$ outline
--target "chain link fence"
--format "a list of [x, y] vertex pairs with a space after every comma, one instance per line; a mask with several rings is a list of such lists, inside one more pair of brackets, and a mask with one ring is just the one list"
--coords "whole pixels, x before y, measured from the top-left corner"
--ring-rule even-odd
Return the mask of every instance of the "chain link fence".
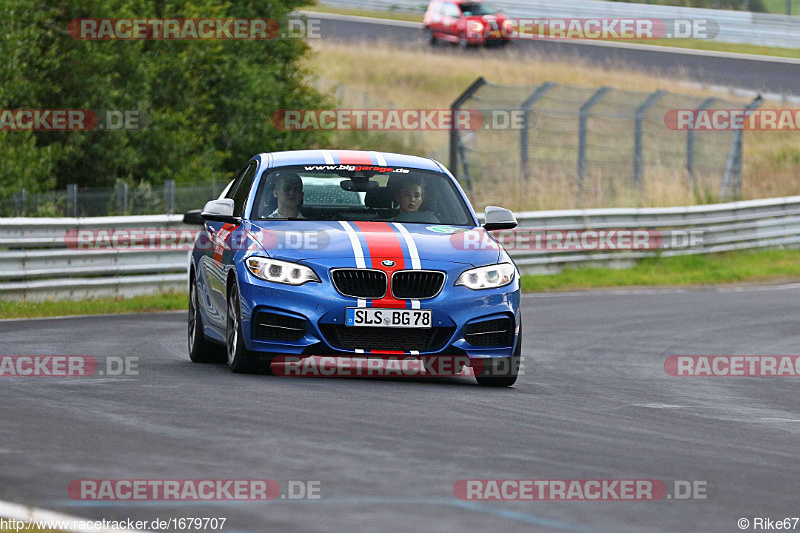
[[[452, 104], [453, 109], [480, 110], [486, 118], [498, 111], [507, 116], [517, 112], [522, 119], [520, 127], [450, 131], [449, 145], [438, 145], [438, 135], [418, 131], [390, 132], [379, 138], [370, 138], [368, 149], [405, 152], [407, 148], [444, 162], [449, 159], [449, 166], [476, 205], [499, 204], [517, 210], [660, 205], [685, 205], [740, 199], [742, 188], [743, 131], [676, 131], [664, 125], [667, 111], [679, 109], [753, 109], [761, 103], [758, 99], [749, 104], [716, 98], [695, 97], [662, 91], [647, 93], [607, 88], [576, 87], [548, 82], [538, 86], [501, 86], [478, 79]], [[29, 195], [25, 189], [0, 197], [0, 216], [77, 217], [179, 213], [202, 207], [208, 200], [218, 197], [227, 183], [221, 181], [180, 186], [168, 179], [161, 186], [120, 184], [112, 188], [82, 188], [72, 183], [63, 190]], [[395, 108], [394, 102], [324, 80], [316, 80], [317, 87], [332, 92], [339, 106], [356, 109]]]
[[521, 179], [524, 189], [519, 193], [536, 198], [536, 206], [552, 209], [598, 205], [639, 205], [683, 197], [691, 203], [738, 199], [742, 189], [742, 131], [675, 130], [667, 127], [664, 116], [671, 110], [732, 109], [757, 108], [760, 98], [749, 104], [714, 98], [695, 97], [662, 91], [647, 93], [602, 87], [598, 89], [547, 83], [537, 86], [497, 86], [479, 77], [452, 105], [453, 109], [480, 110], [486, 118], [499, 111], [508, 117], [514, 113], [520, 118], [515, 127], [499, 128], [491, 126], [469, 131], [452, 131], [450, 137], [450, 167], [469, 191], [479, 198]]

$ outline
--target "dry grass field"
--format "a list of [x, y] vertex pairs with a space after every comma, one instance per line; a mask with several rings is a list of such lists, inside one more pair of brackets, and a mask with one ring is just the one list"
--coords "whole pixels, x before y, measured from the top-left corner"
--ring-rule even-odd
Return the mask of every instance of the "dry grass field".
[[[364, 92], [371, 107], [388, 106], [412, 109], [444, 109], [480, 75], [494, 84], [536, 86], [548, 81], [584, 87], [608, 86], [631, 91], [650, 92], [660, 89], [695, 97], [716, 96], [746, 104], [747, 100], [691, 86], [683, 76], [660, 76], [655, 66], [652, 73], [643, 73], [615, 63], [590, 64], [573, 57], [527, 57], [523, 63], [511, 50], [476, 50], [465, 53], [444, 45], [434, 50], [418, 46], [399, 47], [380, 43], [361, 48], [328, 42], [315, 42], [305, 66], [315, 77], [319, 86], [345, 85], [349, 90], [338, 92], [341, 108], [364, 108]], [[527, 183], [519, 177], [519, 164], [509, 166], [508, 155], [502, 150], [493, 155], [489, 153], [472, 175], [477, 185], [471, 199], [478, 210], [491, 203], [505, 205], [514, 209], [545, 209], [589, 207], [685, 205], [720, 201], [716, 194], [717, 177], [706, 184], [702, 175], [693, 186], [684, 169], [647, 167], [641, 188], [633, 188], [624, 180], [588, 172], [579, 193], [573, 168], [551, 169]], [[800, 195], [800, 131], [765, 132], [752, 130], [744, 135], [743, 199]], [[338, 147], [406, 152], [434, 156], [447, 163], [447, 132], [336, 132], [332, 140]], [[766, 102], [762, 108], [784, 107], [780, 102]]]

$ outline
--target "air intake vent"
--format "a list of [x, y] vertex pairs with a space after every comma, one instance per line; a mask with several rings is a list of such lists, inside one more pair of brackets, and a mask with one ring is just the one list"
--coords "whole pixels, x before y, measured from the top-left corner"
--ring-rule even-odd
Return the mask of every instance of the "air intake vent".
[[256, 315], [255, 334], [255, 339], [260, 340], [291, 341], [296, 341], [303, 338], [306, 332], [305, 320], [274, 313], [260, 312]]
[[331, 346], [336, 349], [347, 350], [363, 349], [368, 350], [400, 350], [407, 352], [414, 350], [422, 352], [439, 351], [456, 330], [451, 327], [413, 328], [354, 327], [321, 324], [320, 328]]
[[474, 346], [508, 346], [512, 344], [513, 340], [512, 321], [508, 318], [490, 320], [468, 324], [465, 328], [465, 339]]

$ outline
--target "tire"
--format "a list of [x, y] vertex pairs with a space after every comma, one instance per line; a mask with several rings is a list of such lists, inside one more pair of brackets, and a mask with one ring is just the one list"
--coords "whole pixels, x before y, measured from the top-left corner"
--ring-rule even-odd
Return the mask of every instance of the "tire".
[[199, 311], [196, 281], [193, 276], [190, 281], [189, 302], [188, 331], [188, 339], [189, 357], [192, 362], [197, 363], [221, 363], [225, 361], [224, 353], [221, 347], [205, 338], [204, 333], [204, 327], [202, 321], [202, 316]]
[[246, 348], [243, 338], [241, 319], [240, 302], [239, 292], [237, 283], [234, 281], [230, 287], [227, 302], [226, 335], [226, 354], [227, 365], [232, 372], [245, 374], [250, 373], [255, 373], [259, 370], [257, 360], [254, 354]]
[[438, 43], [438, 39], [434, 35], [433, 31], [430, 27], [426, 27], [423, 29], [424, 39], [427, 44], [431, 46], [436, 46]]
[[522, 330], [520, 326], [520, 333], [517, 341], [517, 345], [511, 357], [503, 358], [484, 359], [483, 367], [481, 372], [475, 376], [478, 384], [482, 386], [502, 388], [514, 385], [518, 376], [521, 358], [522, 334]]
[[467, 50], [471, 48], [471, 47], [468, 41], [464, 32], [459, 33], [459, 38], [458, 45], [461, 50]]

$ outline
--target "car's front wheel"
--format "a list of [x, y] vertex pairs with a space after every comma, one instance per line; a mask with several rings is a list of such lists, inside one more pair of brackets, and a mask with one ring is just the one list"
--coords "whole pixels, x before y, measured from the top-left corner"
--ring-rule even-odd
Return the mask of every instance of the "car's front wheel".
[[433, 30], [429, 27], [425, 27], [423, 31], [424, 35], [425, 42], [431, 46], [436, 46], [438, 41], [434, 35]]
[[231, 285], [229, 291], [227, 305], [226, 336], [226, 342], [227, 364], [231, 371], [235, 373], [253, 373], [258, 370], [257, 361], [253, 353], [245, 347], [242, 330], [239, 292], [237, 283], [234, 281]]
[[459, 35], [458, 45], [462, 50], [466, 50], [471, 48], [471, 46], [468, 40], [465, 32], [460, 32]]
[[204, 328], [198, 302], [198, 293], [196, 281], [194, 277], [190, 280], [189, 297], [188, 330], [188, 340], [189, 356], [191, 361], [197, 363], [220, 363], [224, 361], [224, 355], [221, 347], [206, 339], [204, 335]]
[[481, 366], [482, 367], [475, 375], [478, 384], [482, 386], [495, 387], [509, 387], [515, 384], [519, 373], [521, 357], [522, 335], [522, 330], [520, 325], [520, 331], [517, 342], [517, 345], [511, 357], [484, 359]]

